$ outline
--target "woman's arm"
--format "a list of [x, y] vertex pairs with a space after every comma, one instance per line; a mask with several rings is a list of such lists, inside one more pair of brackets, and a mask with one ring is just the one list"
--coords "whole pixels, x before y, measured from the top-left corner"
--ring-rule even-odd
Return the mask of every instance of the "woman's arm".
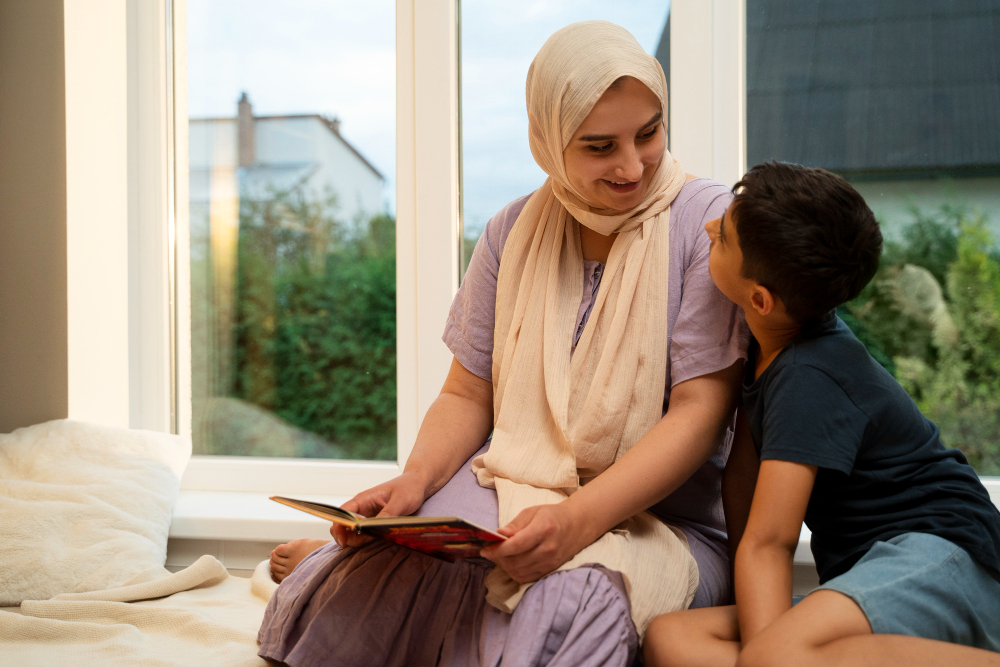
[[[380, 515], [386, 516], [407, 515], [416, 511], [428, 497], [441, 488], [470, 456], [482, 446], [493, 427], [492, 384], [473, 374], [453, 359], [448, 375], [439, 395], [431, 405], [421, 425], [412, 451], [402, 474], [389, 481], [362, 492], [344, 504], [344, 508], [367, 516]], [[331, 532], [340, 545], [356, 546], [365, 540], [334, 523]]]
[[777, 460], [766, 460], [761, 463], [746, 528], [737, 550], [735, 565], [735, 588], [741, 640], [744, 645], [792, 606], [792, 561], [817, 472], [816, 466]]
[[511, 537], [500, 545], [484, 549], [483, 555], [501, 564], [513, 579], [522, 583], [536, 580], [559, 567], [603, 534], [626, 519], [646, 509], [675, 490], [714, 454], [735, 409], [743, 363], [739, 361], [726, 369], [678, 383], [672, 390], [668, 410], [664, 417], [620, 459], [562, 503], [528, 508], [499, 531]]

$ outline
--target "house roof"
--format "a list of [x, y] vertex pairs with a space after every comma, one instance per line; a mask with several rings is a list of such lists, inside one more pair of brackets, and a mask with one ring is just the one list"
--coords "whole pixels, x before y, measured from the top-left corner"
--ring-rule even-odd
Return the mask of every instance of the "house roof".
[[[339, 121], [319, 114], [288, 114], [284, 115], [269, 115], [263, 116], [253, 115], [254, 121], [301, 119], [316, 119], [351, 151], [366, 166], [377, 176], [384, 181], [384, 177], [379, 170], [375, 167], [349, 142], [339, 132]], [[207, 118], [191, 118], [189, 122], [236, 122], [236, 117], [209, 117]]]
[[[747, 108], [748, 164], [754, 164], [771, 158], [825, 168], [856, 176], [914, 175], [1000, 172], [1000, 2], [989, 0], [747, 0]], [[656, 55], [669, 48], [669, 36], [666, 32]]]

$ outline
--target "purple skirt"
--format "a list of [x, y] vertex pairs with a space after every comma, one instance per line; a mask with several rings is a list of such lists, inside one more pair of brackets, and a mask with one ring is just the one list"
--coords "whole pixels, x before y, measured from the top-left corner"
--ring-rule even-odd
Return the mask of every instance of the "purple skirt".
[[[277, 589], [267, 607], [259, 636], [261, 657], [293, 667], [352, 666], [549, 666], [632, 665], [639, 645], [622, 576], [597, 564], [550, 574], [529, 588], [512, 615], [486, 604], [484, 579], [494, 564], [477, 558], [450, 563], [378, 540], [357, 549], [342, 549], [333, 542], [307, 556]], [[460, 515], [489, 528], [496, 528], [498, 511], [495, 491], [480, 488], [467, 464], [443, 488], [424, 503], [418, 514], [427, 516]], [[686, 530], [702, 576], [694, 605], [722, 604], [728, 601], [728, 562]]]

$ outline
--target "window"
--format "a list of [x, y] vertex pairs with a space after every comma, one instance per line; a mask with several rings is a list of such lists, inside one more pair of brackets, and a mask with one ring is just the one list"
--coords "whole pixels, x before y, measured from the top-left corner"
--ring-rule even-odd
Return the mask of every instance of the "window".
[[981, 475], [1000, 475], [1000, 179], [1000, 32], [1000, 8], [995, 3], [911, 2], [794, 2], [786, 0], [746, 0], [746, 100], [748, 165], [774, 158], [827, 169], [845, 176], [864, 197], [881, 223], [886, 242], [880, 270], [870, 285], [840, 312], [874, 357], [902, 383], [924, 413], [939, 426], [945, 446], [961, 448]]
[[570, 22], [599, 19], [611, 21], [629, 30], [645, 50], [659, 58], [665, 69], [669, 71], [669, 54], [664, 48], [670, 43], [662, 37], [668, 29], [669, 0], [645, 0], [641, 2], [611, 3], [601, 1], [540, 3], [489, 1], [463, 2], [461, 9], [462, 135], [462, 197], [464, 233], [462, 267], [467, 266], [473, 248], [489, 219], [507, 203], [538, 188], [546, 177], [530, 155], [525, 104], [525, 80], [530, 63], [549, 35]]
[[263, 1], [188, 0], [186, 29], [189, 162], [192, 434], [196, 454], [377, 460], [396, 460], [396, 236], [395, 232], [396, 88], [396, 6], [388, 0], [364, 4], [311, 2], [277, 5]]
[[[279, 106], [292, 99], [289, 92], [277, 98], [255, 93], [248, 79], [255, 63], [274, 70], [278, 59], [249, 54], [243, 62], [233, 52], [221, 59], [219, 81], [195, 71], [200, 50], [223, 48], [236, 37], [227, 36], [254, 5], [166, 0], [169, 31], [168, 75], [173, 77], [167, 104], [176, 116], [167, 125], [175, 134], [168, 155], [176, 160], [175, 259], [174, 388], [177, 432], [195, 435], [206, 426], [190, 413], [205, 409], [200, 403], [219, 397], [240, 400], [242, 414], [250, 413], [287, 436], [290, 419], [257, 409], [255, 404], [214, 388], [230, 389], [214, 373], [237, 366], [236, 355], [222, 354], [198, 342], [232, 346], [238, 332], [218, 324], [214, 292], [221, 285], [231, 295], [221, 310], [231, 326], [233, 295], [238, 270], [240, 214], [265, 208], [255, 197], [269, 189], [252, 162], [241, 168], [238, 133], [223, 134], [228, 145], [188, 140], [209, 133], [197, 124], [199, 118], [237, 118], [259, 120], [259, 116], [309, 116], [311, 130], [298, 127], [282, 135], [295, 137], [285, 147], [316, 141], [316, 135], [339, 133], [384, 179], [381, 214], [395, 218], [393, 244], [383, 237], [363, 239], [358, 254], [374, 245], [395, 248], [395, 371], [386, 381], [395, 380], [395, 446], [389, 461], [213, 455], [198, 447], [181, 483], [185, 492], [211, 491], [349, 496], [395, 476], [409, 454], [421, 417], [440, 391], [451, 357], [440, 335], [458, 279], [458, 191], [457, 2], [453, 0], [385, 0], [360, 10], [338, 2], [332, 19], [327, 2], [301, 2], [279, 7], [284, 13], [319, 11], [330, 25], [339, 18], [365, 16], [370, 23], [355, 31], [369, 42], [330, 65], [330, 48], [309, 51], [301, 65], [313, 73], [307, 94], [329, 93], [331, 74], [315, 68], [336, 67], [362, 79], [373, 75], [365, 66], [384, 72], [391, 66], [396, 74], [377, 84], [394, 97], [395, 110], [380, 121], [378, 140], [362, 140], [364, 124], [349, 107], [325, 106], [312, 97], [294, 108]], [[311, 263], [307, 217], [295, 217], [295, 210], [309, 212], [293, 200], [271, 205], [280, 239], [300, 241], [280, 248], [279, 258], [297, 257], [302, 277], [321, 262]], [[313, 28], [264, 17], [249, 28], [264, 36], [276, 25], [274, 38]], [[340, 216], [336, 207], [332, 217], [349, 242], [358, 240], [372, 219]], [[269, 153], [282, 168], [295, 166], [279, 142], [263, 145], [260, 134], [254, 133], [254, 156]], [[224, 82], [230, 92], [205, 92], [220, 107], [198, 109], [187, 103], [189, 91], [222, 89]], [[145, 396], [160, 385], [152, 375], [133, 384], [133, 396]], [[358, 62], [376, 42], [395, 51], [370, 63]], [[197, 252], [213, 253], [213, 243], [222, 249], [222, 276]], [[216, 212], [222, 219], [217, 240], [204, 227]], [[225, 158], [230, 166], [213, 171], [205, 156]], [[314, 436], [295, 426], [294, 433], [308, 444]], [[164, 34], [147, 25], [136, 33], [147, 36]], [[190, 204], [200, 187], [203, 211]], [[385, 104], [363, 110], [363, 114], [385, 113]], [[199, 371], [197, 355], [215, 360]], [[259, 40], [256, 49], [269, 53], [268, 40]], [[222, 197], [214, 205], [210, 196], [213, 186]], [[284, 47], [287, 52], [302, 54], [295, 43]], [[248, 424], [233, 420], [234, 427], [252, 430]], [[143, 71], [156, 72], [155, 61]], [[324, 57], [326, 65], [309, 62]], [[142, 267], [143, 276], [156, 270]], [[204, 155], [192, 154], [200, 145]]]

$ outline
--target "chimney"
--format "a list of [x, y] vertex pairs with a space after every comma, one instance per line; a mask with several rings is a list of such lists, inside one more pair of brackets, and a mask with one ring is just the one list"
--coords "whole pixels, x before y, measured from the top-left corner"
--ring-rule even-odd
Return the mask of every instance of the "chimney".
[[255, 149], [254, 120], [252, 112], [252, 105], [245, 90], [238, 101], [237, 131], [238, 153], [238, 167], [247, 167], [255, 163]]
[[339, 136], [340, 134], [340, 126], [341, 122], [338, 117], [334, 117], [333, 119], [328, 119], [328, 123], [332, 131]]

